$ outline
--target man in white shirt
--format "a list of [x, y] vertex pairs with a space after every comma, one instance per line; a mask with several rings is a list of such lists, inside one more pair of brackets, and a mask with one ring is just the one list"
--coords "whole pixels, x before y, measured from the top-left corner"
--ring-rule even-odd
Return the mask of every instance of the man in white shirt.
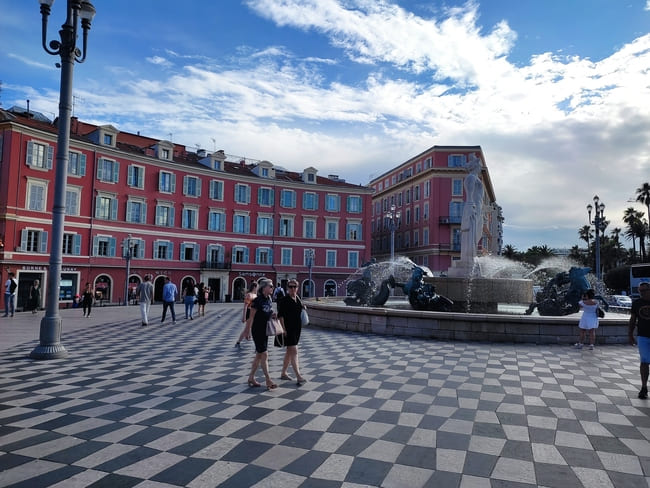
[[140, 306], [142, 321], [142, 326], [148, 326], [148, 314], [153, 300], [154, 288], [149, 275], [145, 275], [143, 282], [139, 284], [136, 290], [136, 295], [138, 298]]

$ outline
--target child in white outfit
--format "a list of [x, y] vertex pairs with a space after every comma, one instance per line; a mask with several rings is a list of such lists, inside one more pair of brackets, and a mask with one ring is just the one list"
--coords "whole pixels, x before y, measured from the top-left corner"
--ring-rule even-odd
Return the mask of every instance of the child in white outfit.
[[589, 330], [589, 349], [593, 350], [595, 342], [595, 332], [598, 327], [598, 301], [594, 299], [595, 293], [593, 289], [589, 289], [583, 294], [582, 299], [579, 304], [583, 312], [579, 322], [579, 341], [573, 346], [580, 350], [583, 346], [586, 333]]

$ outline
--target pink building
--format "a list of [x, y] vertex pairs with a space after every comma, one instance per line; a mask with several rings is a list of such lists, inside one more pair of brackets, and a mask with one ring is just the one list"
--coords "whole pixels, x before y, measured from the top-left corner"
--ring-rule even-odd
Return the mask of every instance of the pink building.
[[497, 205], [493, 188], [481, 146], [434, 146], [374, 179], [369, 184], [374, 190], [372, 201], [372, 255], [379, 261], [390, 259], [391, 248], [391, 211], [394, 216], [394, 256], [404, 256], [419, 264], [427, 266], [436, 274], [445, 273], [455, 259], [460, 259], [460, 227], [464, 201], [463, 181], [466, 174], [464, 166], [470, 154], [474, 153], [481, 161], [483, 168], [481, 177], [485, 188], [483, 208], [485, 215], [485, 230], [478, 252], [499, 254], [502, 246], [502, 221], [501, 208]]
[[[110, 303], [123, 302], [127, 288], [132, 291], [147, 273], [152, 275], [159, 300], [164, 276], [169, 276], [180, 288], [189, 277], [210, 287], [212, 300], [239, 300], [250, 282], [264, 277], [279, 283], [295, 278], [302, 284], [302, 296], [310, 296], [309, 276], [316, 296], [345, 294], [343, 280], [370, 257], [371, 188], [349, 184], [336, 176], [320, 177], [316, 168], [308, 167], [299, 173], [286, 170], [269, 162], [235, 159], [222, 152], [188, 152], [184, 145], [123, 132], [110, 125], [96, 126], [73, 119], [66, 196], [66, 208], [60, 300], [70, 305], [88, 281], [97, 289], [97, 298]], [[19, 280], [18, 308], [34, 278], [47, 284], [49, 238], [53, 200], [57, 126], [39, 115], [15, 109], [0, 112], [0, 259], [3, 283], [11, 270]]]

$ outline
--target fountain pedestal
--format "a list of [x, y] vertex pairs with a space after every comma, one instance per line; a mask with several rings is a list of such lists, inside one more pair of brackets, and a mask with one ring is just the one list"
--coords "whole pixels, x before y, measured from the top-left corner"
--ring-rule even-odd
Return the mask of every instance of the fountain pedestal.
[[453, 312], [492, 313], [498, 313], [498, 303], [529, 304], [533, 302], [533, 281], [526, 279], [498, 278], [472, 278], [466, 277], [424, 277], [424, 282], [433, 284], [437, 293], [454, 301]]

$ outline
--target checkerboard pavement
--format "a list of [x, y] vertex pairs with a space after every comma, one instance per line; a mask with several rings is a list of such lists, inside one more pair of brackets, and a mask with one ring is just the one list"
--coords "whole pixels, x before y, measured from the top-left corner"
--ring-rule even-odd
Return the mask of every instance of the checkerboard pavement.
[[[448, 342], [352, 333], [308, 327], [301, 337], [300, 352], [305, 385], [278, 380], [278, 390], [247, 387], [246, 378], [253, 355], [253, 343], [232, 347], [241, 328], [241, 306], [223, 304], [212, 307], [204, 318], [141, 328], [137, 314], [94, 326], [63, 333], [68, 359], [37, 362], [26, 358], [34, 343], [15, 345], [0, 354], [0, 486], [5, 487], [276, 487], [465, 487], [650, 487], [650, 401], [637, 399], [639, 380], [637, 351], [629, 346], [605, 346], [577, 352], [568, 346], [547, 346]], [[270, 368], [275, 379], [279, 376], [283, 350], [270, 347]]]

